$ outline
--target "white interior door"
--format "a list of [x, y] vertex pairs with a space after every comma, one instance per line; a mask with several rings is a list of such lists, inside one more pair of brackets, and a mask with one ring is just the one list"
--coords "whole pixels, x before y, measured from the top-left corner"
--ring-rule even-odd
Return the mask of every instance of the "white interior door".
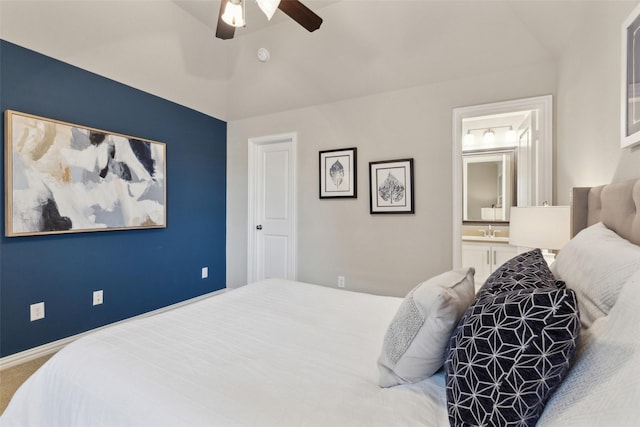
[[295, 147], [296, 141], [295, 134], [288, 134], [249, 139], [249, 172], [250, 178], [248, 227], [249, 242], [248, 249], [248, 282], [271, 278], [296, 279], [296, 211], [295, 188], [296, 178]]

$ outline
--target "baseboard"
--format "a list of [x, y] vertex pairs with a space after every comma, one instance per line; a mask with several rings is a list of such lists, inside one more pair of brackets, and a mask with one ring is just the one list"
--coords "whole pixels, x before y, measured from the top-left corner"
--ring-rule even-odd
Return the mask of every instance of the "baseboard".
[[225, 288], [174, 304], [113, 323], [75, 335], [55, 341], [30, 349], [4, 357], [0, 359], [0, 371], [54, 353], [58, 351], [70, 343], [82, 337], [103, 329], [134, 320], [158, 314], [178, 308], [207, 298], [224, 292], [228, 289]]

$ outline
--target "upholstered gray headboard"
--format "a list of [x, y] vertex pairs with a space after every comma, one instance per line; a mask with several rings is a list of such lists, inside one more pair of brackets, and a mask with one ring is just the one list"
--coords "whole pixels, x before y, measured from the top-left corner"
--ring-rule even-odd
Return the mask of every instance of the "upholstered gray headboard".
[[576, 234], [582, 229], [601, 221], [610, 229], [614, 231], [619, 235], [635, 244], [640, 245], [640, 179], [632, 180], [595, 187], [577, 187], [572, 190], [572, 222], [571, 226], [572, 236]]

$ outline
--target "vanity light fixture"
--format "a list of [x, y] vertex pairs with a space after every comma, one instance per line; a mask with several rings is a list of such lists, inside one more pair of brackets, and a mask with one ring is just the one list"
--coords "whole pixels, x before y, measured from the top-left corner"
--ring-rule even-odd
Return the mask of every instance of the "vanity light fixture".
[[515, 143], [517, 140], [517, 134], [515, 130], [514, 131], [512, 126], [509, 126], [509, 130], [506, 132], [505, 137], [506, 141], [510, 143]]
[[493, 144], [495, 141], [495, 134], [489, 127], [483, 134], [483, 143], [488, 144]]
[[475, 128], [467, 129], [466, 133], [463, 138], [463, 144], [467, 146], [475, 144], [476, 140], [474, 133], [476, 131], [483, 131], [482, 142], [487, 145], [496, 143], [496, 136], [495, 129], [508, 128], [508, 129], [504, 134], [504, 140], [509, 144], [514, 144], [517, 140], [517, 132], [513, 130], [513, 126], [509, 125], [505, 125], [503, 126], [495, 126], [484, 128]]
[[473, 145], [475, 142], [475, 136], [471, 133], [471, 129], [469, 129], [466, 134], [465, 134], [463, 143], [466, 145]]

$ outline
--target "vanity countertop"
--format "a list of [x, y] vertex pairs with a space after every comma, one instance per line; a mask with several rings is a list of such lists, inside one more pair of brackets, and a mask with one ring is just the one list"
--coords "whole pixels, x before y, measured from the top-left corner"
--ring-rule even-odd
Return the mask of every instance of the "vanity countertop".
[[465, 241], [477, 242], [498, 243], [509, 243], [509, 237], [491, 237], [466, 235], [462, 235], [462, 240]]

